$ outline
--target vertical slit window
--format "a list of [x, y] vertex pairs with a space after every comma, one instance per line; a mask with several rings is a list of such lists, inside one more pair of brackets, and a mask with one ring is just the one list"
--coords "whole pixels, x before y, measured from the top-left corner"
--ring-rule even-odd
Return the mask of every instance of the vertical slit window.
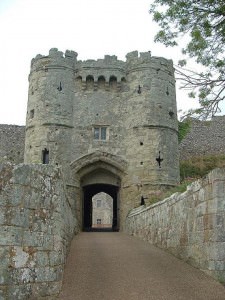
[[45, 148], [42, 152], [42, 163], [45, 164], [49, 164], [49, 150], [48, 150]]

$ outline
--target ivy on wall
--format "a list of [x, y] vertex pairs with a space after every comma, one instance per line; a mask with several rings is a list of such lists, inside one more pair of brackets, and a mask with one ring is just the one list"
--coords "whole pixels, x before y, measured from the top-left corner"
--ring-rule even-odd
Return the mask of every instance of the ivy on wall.
[[191, 126], [190, 121], [185, 121], [181, 122], [178, 122], [178, 142], [180, 143], [184, 138], [190, 130]]

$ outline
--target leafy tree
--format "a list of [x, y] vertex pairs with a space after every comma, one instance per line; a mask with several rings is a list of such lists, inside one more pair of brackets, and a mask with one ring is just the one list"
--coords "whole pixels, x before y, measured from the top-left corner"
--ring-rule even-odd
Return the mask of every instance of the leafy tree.
[[161, 28], [155, 37], [155, 42], [160, 42], [167, 46], [174, 46], [178, 45], [180, 38], [185, 34], [188, 38], [182, 52], [185, 55], [196, 59], [197, 63], [204, 65], [203, 72], [196, 72], [188, 70], [184, 68], [187, 62], [186, 59], [181, 60], [176, 68], [177, 78], [182, 80], [182, 88], [191, 90], [189, 97], [198, 97], [200, 105], [199, 109], [189, 111], [189, 114], [193, 114], [197, 115], [201, 118], [207, 118], [211, 117], [220, 111], [219, 105], [221, 101], [225, 99], [225, 0], [154, 0], [150, 7], [150, 12], [153, 16], [153, 20], [157, 22]]

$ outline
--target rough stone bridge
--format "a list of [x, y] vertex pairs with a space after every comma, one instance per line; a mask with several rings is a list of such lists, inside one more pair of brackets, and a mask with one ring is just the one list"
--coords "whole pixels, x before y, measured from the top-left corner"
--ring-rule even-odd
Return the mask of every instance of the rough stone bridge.
[[134, 237], [128, 236], [122, 233], [112, 232], [83, 232], [75, 237], [72, 243], [65, 271], [63, 290], [59, 299], [72, 300], [134, 300], [138, 299], [145, 300], [173, 300], [177, 299], [182, 300], [225, 300], [225, 290], [223, 286], [202, 272], [169, 254], [166, 252], [155, 247]]

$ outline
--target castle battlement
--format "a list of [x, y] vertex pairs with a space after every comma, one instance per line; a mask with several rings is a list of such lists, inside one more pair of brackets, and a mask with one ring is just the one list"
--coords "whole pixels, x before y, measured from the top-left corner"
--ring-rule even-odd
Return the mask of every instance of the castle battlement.
[[98, 59], [96, 60], [90, 59], [82, 61], [77, 59], [78, 54], [74, 51], [66, 50], [66, 52], [64, 53], [56, 48], [51, 48], [48, 56], [38, 54], [35, 58], [32, 59], [31, 66], [31, 73], [34, 71], [45, 71], [52, 69], [56, 69], [67, 68], [74, 72], [77, 76], [75, 77], [82, 77], [82, 82], [87, 79], [83, 77], [93, 76], [94, 81], [98, 81], [98, 77], [105, 77], [107, 82], [112, 77], [116, 77], [118, 81], [120, 81], [125, 78], [128, 73], [144, 69], [149, 69], [156, 70], [158, 75], [160, 70], [169, 74], [173, 74], [174, 70], [172, 60], [168, 60], [164, 58], [152, 56], [150, 51], [146, 52], [141, 52], [135, 51], [129, 52], [126, 56], [126, 61], [118, 60], [116, 55], [105, 55], [103, 59]]

